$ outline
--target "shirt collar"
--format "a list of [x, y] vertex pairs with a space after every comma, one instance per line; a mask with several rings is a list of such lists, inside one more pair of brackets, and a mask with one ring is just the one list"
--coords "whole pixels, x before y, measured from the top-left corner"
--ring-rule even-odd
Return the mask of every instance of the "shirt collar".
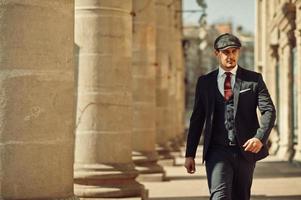
[[[226, 71], [221, 67], [219, 65], [219, 70], [218, 77], [219, 77], [223, 76]], [[238, 65], [236, 65], [230, 72], [234, 75], [236, 75], [238, 67]]]

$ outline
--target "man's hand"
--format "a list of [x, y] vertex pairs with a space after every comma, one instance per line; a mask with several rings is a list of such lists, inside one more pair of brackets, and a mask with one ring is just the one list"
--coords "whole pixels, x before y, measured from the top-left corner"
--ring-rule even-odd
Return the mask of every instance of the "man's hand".
[[193, 172], [194, 174], [196, 170], [195, 169], [195, 161], [193, 157], [187, 157], [185, 160], [185, 167], [187, 171], [187, 173], [193, 174]]
[[247, 140], [245, 144], [242, 146], [246, 149], [243, 150], [248, 151], [249, 151], [253, 153], [258, 153], [261, 149], [263, 145], [261, 141], [257, 138], [252, 138], [248, 140]]

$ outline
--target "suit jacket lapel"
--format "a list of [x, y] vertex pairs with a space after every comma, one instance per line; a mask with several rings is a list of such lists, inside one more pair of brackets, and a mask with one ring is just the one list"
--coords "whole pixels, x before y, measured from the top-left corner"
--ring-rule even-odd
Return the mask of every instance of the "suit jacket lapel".
[[236, 77], [233, 91], [234, 99], [234, 119], [236, 116], [237, 108], [239, 100], [239, 95], [242, 82], [241, 75], [242, 70], [241, 70], [239, 66], [238, 65], [237, 74], [236, 72]]

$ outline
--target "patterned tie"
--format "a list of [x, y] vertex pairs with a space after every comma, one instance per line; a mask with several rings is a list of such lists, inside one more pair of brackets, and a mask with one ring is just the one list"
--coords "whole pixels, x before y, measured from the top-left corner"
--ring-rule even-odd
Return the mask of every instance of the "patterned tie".
[[228, 101], [232, 95], [233, 94], [231, 84], [231, 77], [232, 73], [230, 72], [225, 72], [226, 76], [224, 84], [224, 97], [226, 101]]

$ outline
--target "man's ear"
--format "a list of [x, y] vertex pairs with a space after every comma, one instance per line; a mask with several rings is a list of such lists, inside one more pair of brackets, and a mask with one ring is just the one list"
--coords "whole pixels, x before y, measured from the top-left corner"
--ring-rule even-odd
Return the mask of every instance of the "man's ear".
[[219, 51], [217, 50], [214, 51], [215, 56], [218, 56]]

